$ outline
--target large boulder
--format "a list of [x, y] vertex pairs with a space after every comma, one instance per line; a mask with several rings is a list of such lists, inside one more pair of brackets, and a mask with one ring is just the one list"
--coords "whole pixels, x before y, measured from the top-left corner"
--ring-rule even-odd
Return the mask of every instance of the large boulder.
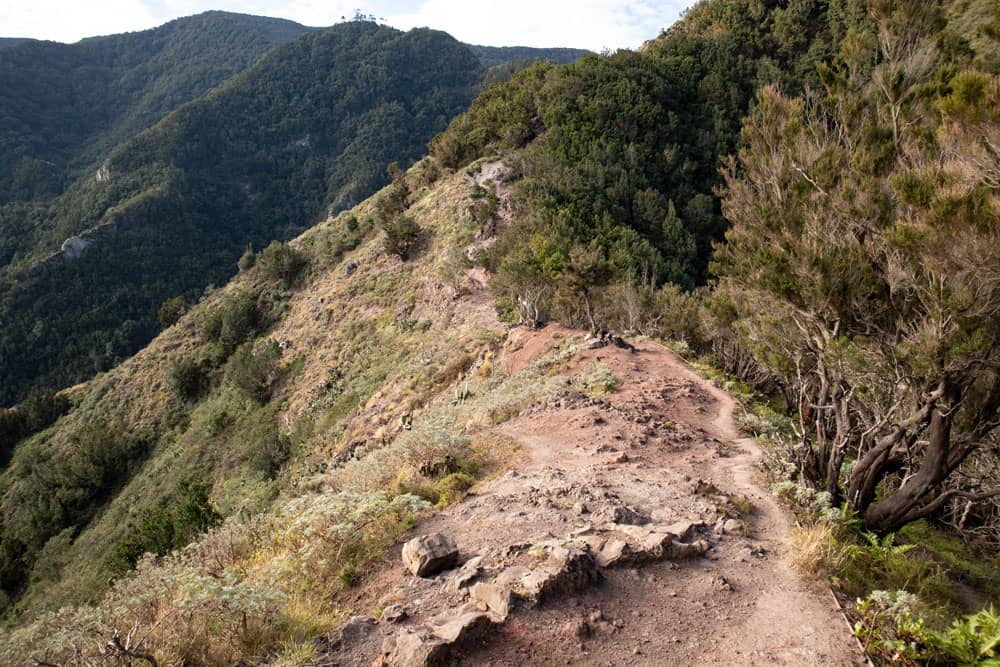
[[65, 258], [69, 260], [74, 260], [79, 258], [92, 243], [91, 240], [78, 236], [72, 236], [64, 240], [61, 249]]
[[427, 577], [454, 566], [458, 558], [458, 548], [454, 541], [441, 533], [435, 533], [415, 538], [407, 542], [402, 549], [402, 560], [408, 571], [417, 576]]

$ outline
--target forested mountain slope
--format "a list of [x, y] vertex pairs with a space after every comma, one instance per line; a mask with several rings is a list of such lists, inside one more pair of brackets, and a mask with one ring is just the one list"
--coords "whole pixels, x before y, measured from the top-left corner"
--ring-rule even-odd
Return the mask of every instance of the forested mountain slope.
[[[311, 29], [289, 21], [221, 12], [210, 12], [173, 21], [152, 30], [91, 38], [72, 44], [33, 40], [9, 40], [0, 59], [0, 149], [6, 157], [0, 167], [0, 206], [58, 194], [84, 170], [94, 169], [110, 148], [150, 126], [177, 107], [196, 98], [248, 66], [271, 47], [295, 39]], [[0, 267], [31, 246], [27, 244], [0, 248]]]
[[569, 48], [542, 48], [513, 46], [507, 47], [502, 47], [475, 45], [467, 45], [485, 67], [491, 67], [515, 61], [542, 60], [555, 64], [567, 64], [575, 61], [587, 54], [588, 50]]
[[[229, 392], [223, 368], [238, 346], [278, 325], [305, 261], [319, 281], [342, 288], [330, 265], [346, 249], [377, 233], [387, 235], [400, 257], [410, 257], [412, 242], [435, 237], [434, 252], [415, 266], [463, 284], [467, 243], [496, 236], [477, 258], [493, 275], [491, 288], [505, 320], [558, 318], [570, 324], [591, 325], [598, 292], [610, 285], [641, 284], [653, 291], [667, 280], [690, 286], [704, 281], [708, 249], [724, 228], [712, 193], [719, 156], [735, 147], [740, 119], [758, 82], [781, 74], [792, 88], [803, 83], [791, 71], [810, 48], [825, 49], [833, 34], [819, 8], [798, 17], [795, 32], [810, 38], [783, 54], [769, 29], [773, 12], [705, 14], [721, 3], [711, 3], [641, 53], [589, 56], [570, 66], [537, 65], [488, 90], [432, 144], [431, 157], [376, 200], [303, 238], [298, 256], [276, 247], [259, 256], [251, 275], [200, 305], [152, 349], [84, 389], [86, 410], [75, 410], [53, 430], [21, 446], [4, 478], [3, 586], [15, 597], [46, 591], [24, 579], [49, 540], [61, 534], [71, 561], [90, 553], [86, 591], [103, 581], [114, 562], [93, 560], [124, 539], [124, 506], [107, 516], [102, 510], [126, 484], [159, 492], [127, 496], [152, 511], [201, 484], [228, 515], [247, 502], [258, 510], [284, 482], [281, 471], [294, 447], [311, 452], [315, 435], [294, 446], [279, 394], [247, 385], [264, 407], [225, 407], [213, 426], [188, 421], [204, 390]], [[102, 179], [81, 180], [59, 203], [67, 211], [65, 234], [103, 224], [79, 258], [55, 257], [44, 272], [28, 274], [6, 292], [0, 313], [22, 319], [4, 331], [3, 367], [55, 378], [85, 362], [98, 366], [153, 333], [152, 311], [161, 296], [185, 292], [195, 300], [188, 276], [225, 280], [248, 239], [258, 248], [272, 236], [287, 236], [331, 210], [351, 205], [383, 180], [386, 161], [420, 155], [431, 127], [443, 128], [470, 98], [482, 71], [473, 53], [444, 34], [422, 29], [406, 33], [364, 22], [352, 22], [307, 35], [270, 53], [255, 66], [112, 152]], [[317, 320], [296, 320], [307, 337], [320, 321], [343, 322], [346, 336], [365, 349], [366, 367], [388, 371], [381, 354], [394, 359], [394, 335], [380, 343], [386, 317], [406, 335], [413, 324], [402, 285], [376, 272], [353, 288], [385, 303], [374, 321], [350, 310]], [[44, 480], [32, 461], [52, 460], [66, 447], [107, 450], [113, 475], [79, 487], [71, 478]], [[461, 171], [468, 163], [495, 153], [506, 154], [503, 192], [462, 186]], [[345, 405], [308, 416], [332, 427], [381, 386], [381, 375], [347, 391]], [[246, 475], [263, 480], [263, 486], [233, 487], [222, 450], [239, 440], [246, 453]], [[177, 448], [196, 458], [168, 478], [141, 462]], [[447, 190], [432, 189], [436, 212], [413, 213], [419, 234], [404, 210], [444, 173]], [[307, 377], [345, 389], [337, 362]], [[293, 296], [303, 313], [326, 297], [306, 292]], [[499, 225], [495, 215], [505, 201], [505, 220], [516, 214], [517, 224]], [[55, 599], [73, 599], [72, 586], [64, 580]], [[98, 296], [113, 299], [118, 310], [97, 308]], [[437, 226], [456, 224], [462, 227], [438, 238]], [[255, 447], [278, 449], [260, 458]], [[45, 328], [76, 333], [55, 337]], [[253, 275], [272, 276], [258, 285]], [[517, 312], [527, 302], [533, 313]]]
[[194, 300], [206, 285], [225, 281], [235, 270], [235, 261], [248, 244], [259, 248], [273, 238], [289, 238], [326, 214], [355, 203], [384, 182], [388, 162], [413, 160], [423, 152], [428, 139], [471, 101], [482, 72], [478, 59], [448, 35], [427, 30], [404, 33], [367, 22], [351, 22], [308, 35], [269, 54], [260, 63], [203, 98], [182, 107], [154, 127], [112, 150], [97, 175], [87, 174], [43, 210], [44, 215], [29, 225], [42, 247], [57, 251], [62, 239], [85, 232], [84, 253], [61, 253], [26, 267], [9, 267], [0, 280], [0, 367], [5, 378], [2, 401], [17, 399], [30, 385], [59, 386], [83, 379], [132, 353], [156, 333], [159, 302], [178, 294]]
[[[189, 105], [139, 137], [135, 133], [255, 60], [266, 47], [309, 31], [290, 22], [213, 12], [140, 33], [84, 40], [74, 46], [37, 41], [9, 49], [0, 59], [0, 76], [7, 75], [6, 154], [20, 157], [5, 162], [0, 179], [0, 268], [0, 367], [6, 380], [0, 388], [0, 404], [19, 400], [31, 386], [58, 387], [82, 380], [133, 353], [158, 331], [157, 308], [165, 298], [182, 295], [195, 300], [205, 286], [225, 281], [235, 271], [235, 260], [246, 247], [293, 236], [327, 212], [355, 204], [386, 181], [385, 166], [394, 161], [410, 162], [423, 152], [427, 141], [470, 102], [486, 72], [470, 50], [441, 33], [420, 30], [406, 35], [370, 22], [353, 21], [308, 36], [268, 56], [252, 70]], [[490, 64], [515, 56], [546, 55], [544, 50], [521, 49], [514, 53], [493, 53]], [[58, 252], [65, 239], [81, 234], [86, 237], [71, 241], [65, 254]]]

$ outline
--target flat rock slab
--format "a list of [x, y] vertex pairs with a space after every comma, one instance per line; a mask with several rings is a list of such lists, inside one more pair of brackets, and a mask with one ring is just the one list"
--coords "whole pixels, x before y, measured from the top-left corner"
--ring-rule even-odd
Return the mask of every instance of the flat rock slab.
[[576, 592], [590, 587], [600, 579], [595, 559], [588, 550], [571, 547], [555, 547], [544, 563], [526, 575], [521, 580], [521, 585], [526, 597], [531, 601], [538, 602], [551, 595]]

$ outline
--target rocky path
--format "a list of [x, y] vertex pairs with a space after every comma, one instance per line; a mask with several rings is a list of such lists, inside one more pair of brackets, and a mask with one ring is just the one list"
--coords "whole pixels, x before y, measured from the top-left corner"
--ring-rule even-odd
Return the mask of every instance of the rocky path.
[[[358, 602], [382, 612], [378, 622], [358, 617], [331, 643], [325, 664], [390, 665], [852, 665], [864, 663], [829, 593], [802, 582], [788, 567], [788, 520], [759, 480], [755, 464], [762, 453], [753, 441], [740, 436], [732, 417], [739, 407], [729, 395], [701, 378], [672, 353], [648, 341], [634, 351], [608, 346], [584, 351], [563, 373], [568, 379], [567, 390], [550, 404], [532, 410], [500, 428], [523, 445], [526, 460], [517, 469], [489, 483], [462, 502], [420, 524], [413, 536], [441, 533], [457, 544], [459, 555], [455, 566], [429, 577], [414, 577], [400, 566], [398, 548], [384, 569], [369, 581]], [[505, 362], [512, 367], [548, 350], [561, 332], [552, 328], [537, 333], [515, 332], [507, 346]], [[610, 370], [618, 380], [618, 390], [596, 399], [579, 393], [579, 373], [597, 364]]]

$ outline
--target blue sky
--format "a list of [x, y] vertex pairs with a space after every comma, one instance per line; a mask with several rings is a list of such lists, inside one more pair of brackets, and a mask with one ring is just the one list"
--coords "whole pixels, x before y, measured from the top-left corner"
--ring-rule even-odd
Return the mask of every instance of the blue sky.
[[586, 48], [597, 51], [604, 49], [635, 48], [671, 24], [693, 0], [566, 0], [552, 1], [528, 0], [500, 0], [472, 2], [468, 0], [377, 0], [364, 4], [356, 0], [81, 0], [3, 0], [0, 4], [0, 37], [30, 37], [70, 42], [90, 36], [146, 29], [175, 18], [213, 9], [285, 18], [313, 26], [327, 26], [354, 14], [355, 9], [384, 18], [386, 23], [401, 29], [424, 26], [445, 30], [462, 41], [490, 45], [561, 46]]

